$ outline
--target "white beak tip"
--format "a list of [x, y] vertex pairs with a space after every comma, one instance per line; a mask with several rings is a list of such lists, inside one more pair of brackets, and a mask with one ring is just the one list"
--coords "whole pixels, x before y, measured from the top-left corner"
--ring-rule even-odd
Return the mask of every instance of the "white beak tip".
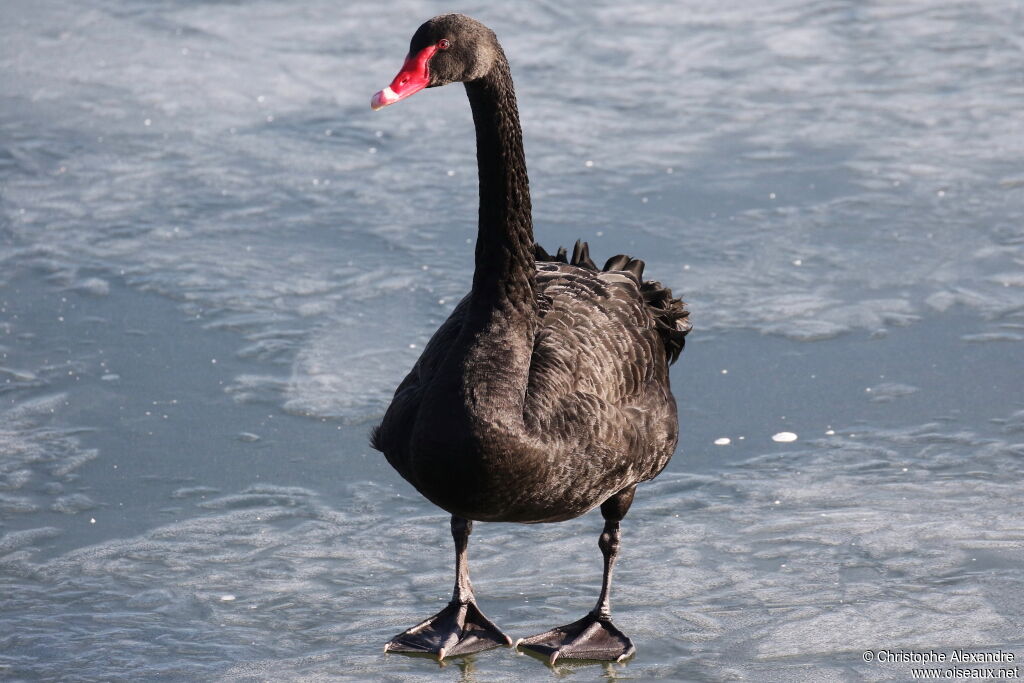
[[401, 98], [389, 87], [386, 88], [374, 94], [371, 100], [371, 107], [374, 111], [378, 110], [395, 102]]

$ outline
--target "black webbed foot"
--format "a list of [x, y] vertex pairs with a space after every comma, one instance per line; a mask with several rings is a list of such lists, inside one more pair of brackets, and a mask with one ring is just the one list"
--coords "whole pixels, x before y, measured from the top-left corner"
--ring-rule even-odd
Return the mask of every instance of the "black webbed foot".
[[449, 656], [465, 655], [500, 646], [512, 646], [512, 640], [483, 615], [474, 602], [460, 603], [453, 601], [436, 615], [396, 636], [385, 645], [385, 652], [435, 654], [440, 661]]
[[591, 613], [577, 621], [528, 638], [520, 639], [516, 644], [517, 648], [525, 648], [548, 658], [548, 663], [553, 666], [558, 659], [572, 659], [622, 661], [635, 653], [635, 648], [631, 640], [616, 627], [612, 623], [609, 618], [601, 618]]
[[595, 607], [587, 616], [573, 623], [555, 628], [547, 632], [518, 641], [516, 647], [522, 647], [548, 658], [548, 663], [552, 666], [560, 659], [621, 661], [635, 654], [635, 648], [631, 640], [611, 623], [610, 594], [613, 568], [620, 544], [620, 521], [628, 509], [633, 499], [635, 486], [631, 486], [605, 501], [600, 507], [605, 520], [605, 528], [599, 540], [599, 546], [604, 557], [604, 571], [601, 594]]

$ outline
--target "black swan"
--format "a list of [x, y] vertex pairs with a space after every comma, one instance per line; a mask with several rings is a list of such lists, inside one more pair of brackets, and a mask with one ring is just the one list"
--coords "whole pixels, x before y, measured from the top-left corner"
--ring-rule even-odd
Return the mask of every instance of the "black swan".
[[587, 244], [578, 242], [570, 260], [563, 248], [553, 257], [533, 243], [530, 196], [517, 108], [508, 62], [492, 30], [465, 15], [447, 14], [428, 20], [414, 34], [405, 63], [389, 87], [373, 95], [371, 106], [378, 110], [425, 88], [463, 81], [476, 127], [480, 204], [473, 287], [431, 339], [414, 367], [398, 387], [381, 424], [373, 431], [372, 444], [423, 496], [450, 513], [456, 552], [456, 581], [452, 602], [438, 614], [391, 639], [384, 651], [460, 655], [513, 643], [477, 608], [467, 566], [467, 547], [473, 521], [529, 523], [555, 522], [577, 517], [599, 505], [606, 524], [598, 542], [604, 557], [603, 585], [596, 607], [580, 620], [516, 643], [548, 658], [551, 665], [559, 658], [621, 660], [635, 653], [633, 642], [611, 623], [609, 593], [620, 540], [619, 524], [633, 501], [636, 484], [657, 476], [672, 456], [679, 436], [676, 405], [670, 390], [668, 368], [681, 351], [690, 325], [685, 305], [658, 282], [643, 281], [643, 262], [623, 255], [612, 257], [601, 270], [590, 260]]

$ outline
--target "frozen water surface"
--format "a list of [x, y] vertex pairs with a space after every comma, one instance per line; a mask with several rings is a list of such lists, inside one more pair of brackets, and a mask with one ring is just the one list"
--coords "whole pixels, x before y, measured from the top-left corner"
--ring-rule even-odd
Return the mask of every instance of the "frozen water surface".
[[[0, 16], [0, 678], [86, 680], [532, 679], [546, 672], [538, 661], [499, 650], [439, 665], [380, 652], [387, 638], [439, 608], [450, 591], [452, 550], [445, 517], [411, 490], [366, 444], [366, 433], [425, 341], [469, 285], [476, 206], [473, 136], [468, 105], [458, 87], [434, 90], [373, 115], [367, 99], [394, 75], [419, 22], [452, 6], [402, 0], [392, 3], [7, 0]], [[566, 665], [558, 670], [571, 678], [810, 680], [909, 678], [909, 665], [862, 662], [864, 649], [1024, 650], [1024, 163], [1023, 7], [1015, 1], [859, 3], [822, 0], [696, 2], [598, 2], [568, 10], [549, 2], [461, 5], [498, 30], [512, 61], [523, 118], [539, 240], [551, 247], [585, 237], [598, 259], [629, 251], [690, 301], [696, 328], [673, 375], [683, 426], [680, 449], [665, 474], [642, 489], [626, 523], [615, 597], [618, 624], [638, 643], [638, 657], [623, 665]], [[591, 607], [600, 581], [596, 515], [552, 526], [478, 525], [470, 550], [482, 609], [516, 638], [574, 619]]]

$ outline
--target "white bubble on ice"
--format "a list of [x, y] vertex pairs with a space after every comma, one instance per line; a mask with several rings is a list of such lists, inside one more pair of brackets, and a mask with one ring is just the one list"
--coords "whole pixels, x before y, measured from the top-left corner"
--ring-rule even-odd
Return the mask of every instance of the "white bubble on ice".
[[720, 446], [728, 445], [731, 443], [731, 439], [728, 437], [720, 437], [715, 440], [713, 444]]
[[797, 434], [790, 432], [784, 432], [786, 431], [777, 433], [772, 436], [772, 440], [776, 442], [785, 443], [796, 441], [798, 438]]

